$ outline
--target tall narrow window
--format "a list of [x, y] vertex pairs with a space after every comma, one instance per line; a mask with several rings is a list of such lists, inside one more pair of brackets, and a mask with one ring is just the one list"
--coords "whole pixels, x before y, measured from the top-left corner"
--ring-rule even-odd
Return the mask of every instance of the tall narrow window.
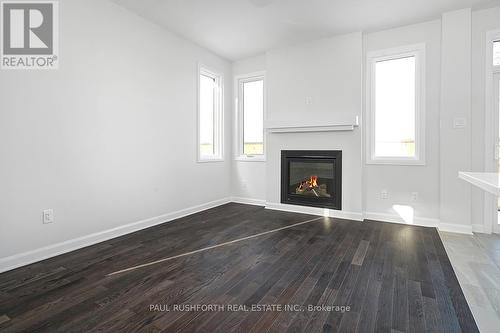
[[263, 159], [265, 147], [264, 146], [264, 118], [265, 106], [264, 73], [259, 73], [237, 78], [238, 90], [238, 109], [239, 135], [238, 150], [240, 159], [251, 159], [256, 160]]
[[493, 65], [496, 66], [500, 66], [500, 40], [493, 42]]
[[368, 57], [369, 79], [369, 93], [368, 116], [370, 124], [369, 128], [368, 163], [391, 164], [424, 164], [423, 126], [423, 113], [424, 101], [423, 76], [424, 46], [414, 46], [408, 48], [370, 53]]
[[199, 74], [198, 105], [198, 121], [199, 131], [198, 136], [199, 140], [198, 145], [198, 161], [219, 161], [223, 159], [223, 99], [222, 76], [201, 67], [200, 68]]
[[388, 157], [415, 157], [415, 108], [415, 56], [409, 57], [378, 61], [375, 66], [375, 156]]

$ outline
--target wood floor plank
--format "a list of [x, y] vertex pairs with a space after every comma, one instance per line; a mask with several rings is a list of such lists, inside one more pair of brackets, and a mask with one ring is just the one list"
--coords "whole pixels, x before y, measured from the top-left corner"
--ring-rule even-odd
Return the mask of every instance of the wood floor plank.
[[[242, 260], [232, 263], [228, 263], [227, 268], [212, 284], [201, 289], [200, 292], [193, 294], [193, 296], [185, 300], [182, 304], [205, 304], [209, 303], [216, 304], [226, 304], [231, 298], [224, 293], [231, 289], [256, 266], [263, 255], [259, 249], [267, 248], [266, 244], [270, 245], [276, 240], [272, 239], [276, 236], [271, 236], [259, 246], [252, 247], [251, 257], [242, 257]], [[154, 322], [157, 326], [167, 328], [178, 320], [191, 325], [191, 321], [196, 320], [199, 326], [206, 320], [216, 315], [205, 311], [205, 313], [191, 313], [183, 314], [174, 312], [170, 312], [163, 315]], [[271, 253], [291, 247], [288, 245], [293, 242], [287, 238], [276, 243], [271, 247]], [[287, 241], [280, 247], [280, 243]]]
[[355, 332], [359, 319], [359, 313], [353, 312], [346, 312], [342, 317], [342, 318], [339, 329], [338, 328], [337, 332], [342, 333], [348, 333]]
[[424, 316], [425, 322], [426, 332], [444, 332], [442, 325], [441, 319], [441, 315], [439, 310], [439, 306], [437, 302], [434, 298], [423, 297], [422, 300]]
[[[393, 309], [394, 277], [394, 272], [395, 268], [394, 263], [394, 259], [397, 249], [392, 238], [384, 244], [385, 253], [382, 274], [382, 283], [378, 301], [376, 327], [377, 331], [390, 331], [392, 324]], [[388, 228], [386, 225], [384, 228]]]
[[419, 282], [410, 280], [408, 283], [408, 308], [409, 320], [408, 331], [417, 333], [425, 331], [425, 321], [423, 309], [423, 301]]
[[[248, 283], [254, 278], [256, 278], [256, 273], [264, 277], [266, 272], [262, 270], [265, 266], [269, 271], [273, 268], [273, 264], [281, 258], [286, 256], [289, 251], [291, 251], [295, 248], [289, 244], [294, 242], [288, 241], [288, 244], [283, 244], [287, 246], [280, 247], [272, 246], [271, 251], [277, 255], [273, 256], [268, 256], [266, 260], [262, 260], [254, 267], [250, 267], [250, 269], [239, 270], [238, 274], [229, 283], [224, 285], [222, 289], [217, 290], [212, 290], [207, 300], [219, 302], [222, 301], [227, 301], [227, 298], [219, 299], [213, 295], [228, 294], [234, 298], [238, 297], [242, 290], [245, 289], [249, 290]], [[306, 244], [310, 236], [317, 232], [313, 228], [306, 233], [302, 233], [300, 239], [301, 243]], [[169, 328], [168, 327], [174, 323], [173, 321], [166, 323], [166, 316], [163, 316], [156, 325]], [[191, 315], [186, 315], [182, 316], [181, 321], [188, 322], [200, 314], [195, 314]], [[213, 322], [219, 324], [220, 322], [219, 318]], [[214, 316], [206, 316], [207, 320], [212, 318]], [[175, 323], [176, 326], [182, 325], [183, 324]], [[232, 299], [230, 296], [228, 299]]]
[[406, 241], [406, 234], [409, 228], [405, 227], [402, 227], [395, 241], [396, 243], [396, 247], [400, 250], [396, 252], [395, 261], [394, 279], [393, 292], [392, 326], [393, 330], [405, 332], [409, 330], [408, 323], [408, 316], [409, 312], [408, 307], [408, 269], [407, 265], [409, 258], [407, 254], [407, 248], [405, 247]]
[[365, 299], [363, 301], [362, 310], [360, 316], [360, 320], [357, 327], [356, 331], [361, 333], [366, 332], [374, 332], [376, 327], [377, 314], [378, 314], [379, 299], [382, 286], [382, 282], [372, 278], [369, 282]]
[[452, 305], [457, 317], [460, 326], [463, 332], [478, 332], [478, 330], [459, 284], [456, 275], [455, 275], [449, 259], [447, 255], [443, 244], [438, 235], [434, 234], [432, 235], [434, 247], [435, 247], [439, 262], [444, 275], [444, 281], [450, 297]]
[[362, 265], [367, 251], [370, 243], [367, 241], [364, 240], [360, 242], [358, 247], [353, 258], [352, 263], [354, 265], [362, 266], [360, 265]]
[[[290, 282], [277, 299], [280, 304], [287, 303], [294, 305], [299, 304], [303, 304], [309, 295], [313, 288], [317, 279], [318, 270], [316, 270], [322, 262], [321, 260], [325, 252], [332, 248], [330, 243], [324, 241], [324, 246], [320, 247], [318, 246], [316, 251], [307, 257], [309, 257], [305, 262], [299, 263], [289, 276], [291, 282]], [[286, 330], [290, 322], [297, 313], [295, 312], [282, 312], [277, 314], [269, 327], [270, 330], [275, 331], [282, 331]]]
[[[314, 311], [311, 316], [303, 331], [304, 332], [322, 332], [323, 330], [324, 324], [329, 314], [328, 312], [324, 311]], [[324, 291], [317, 303], [318, 306], [325, 306], [333, 304], [338, 292], [327, 287]]]
[[6, 315], [0, 315], [0, 325], [9, 321], [11, 319]]
[[[343, 256], [339, 250], [343, 249], [341, 241], [346, 232], [345, 225], [339, 223], [332, 232], [336, 235], [332, 240], [330, 245], [321, 259], [308, 277], [307, 278], [315, 285], [306, 283], [300, 295], [308, 297], [298, 304], [311, 305], [316, 305], [318, 300], [326, 288]], [[285, 322], [288, 322], [286, 329], [293, 332], [302, 331], [307, 324], [311, 314], [309, 311], [302, 311], [290, 316], [285, 316], [284, 314], [280, 314], [283, 327], [285, 327]], [[308, 290], [310, 286], [312, 288]]]
[[[264, 295], [283, 277], [287, 277], [287, 288], [290, 289], [297, 285], [299, 279], [302, 281], [303, 276], [299, 273], [304, 273], [304, 266], [314, 255], [318, 251], [322, 248], [317, 247], [312, 251], [307, 251], [310, 245], [319, 241], [315, 233], [309, 237], [305, 237], [302, 245], [295, 248], [284, 254], [282, 258], [278, 262], [279, 264], [269, 270], [269, 274], [262, 275], [263, 280], [256, 279], [258, 287], [249, 297], [242, 297], [241, 293], [233, 299], [233, 303], [249, 306], [253, 304], [257, 304]], [[212, 331], [215, 329], [222, 331], [228, 331], [235, 326], [235, 322], [239, 323], [243, 319], [241, 314], [237, 313], [233, 313], [225, 316], [221, 319], [222, 316], [215, 316], [210, 323], [206, 324], [206, 331]], [[263, 327], [271, 326], [275, 318], [269, 322]], [[279, 296], [283, 297], [284, 293]], [[324, 246], [328, 245], [325, 242]], [[299, 278], [293, 278], [299, 276]]]
[[[261, 207], [238, 204], [227, 204], [160, 225], [133, 233], [8, 272], [0, 274], [0, 332], [250, 332], [423, 332], [477, 332], [476, 325], [436, 229], [369, 221], [362, 222], [328, 218], [226, 246], [216, 248], [136, 270], [108, 277], [111, 272], [305, 221], [316, 217], [308, 215], [268, 210]], [[206, 305], [210, 304], [251, 306], [268, 304], [298, 305], [305, 311], [226, 311], [172, 310], [172, 306]], [[334, 305], [350, 308], [342, 311], [332, 311]], [[308, 311], [310, 306], [316, 306], [313, 311]], [[164, 308], [154, 310], [155, 305]]]
[[426, 246], [426, 251], [427, 259], [432, 281], [440, 315], [442, 327], [445, 332], [460, 332], [461, 330], [456, 313], [452, 304], [449, 292], [446, 286], [444, 273], [438, 259], [431, 235], [424, 233], [424, 243]]

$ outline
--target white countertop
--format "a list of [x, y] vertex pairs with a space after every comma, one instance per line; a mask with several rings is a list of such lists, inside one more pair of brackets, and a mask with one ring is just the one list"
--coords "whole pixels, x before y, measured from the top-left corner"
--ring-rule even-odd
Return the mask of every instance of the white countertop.
[[495, 195], [500, 196], [500, 173], [473, 172], [459, 172], [459, 178], [468, 182], [486, 191]]

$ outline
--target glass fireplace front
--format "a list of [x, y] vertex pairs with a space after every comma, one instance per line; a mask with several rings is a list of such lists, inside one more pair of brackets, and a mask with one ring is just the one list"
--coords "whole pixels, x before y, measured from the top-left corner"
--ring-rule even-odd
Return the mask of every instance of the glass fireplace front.
[[283, 203], [337, 209], [341, 209], [341, 151], [282, 151], [282, 189], [281, 202]]

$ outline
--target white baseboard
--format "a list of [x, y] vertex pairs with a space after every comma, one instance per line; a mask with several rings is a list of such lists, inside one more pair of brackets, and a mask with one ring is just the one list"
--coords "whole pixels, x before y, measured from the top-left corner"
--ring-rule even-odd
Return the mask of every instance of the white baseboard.
[[458, 233], [463, 234], [472, 235], [473, 227], [472, 225], [464, 225], [454, 224], [444, 223], [440, 223], [438, 227], [440, 231], [447, 232]]
[[381, 213], [365, 212], [364, 215], [364, 219], [373, 220], [384, 222], [412, 225], [428, 227], [439, 227], [439, 221], [438, 219], [418, 217], [414, 217], [413, 223], [406, 222], [403, 218], [398, 215], [392, 214]]
[[307, 214], [354, 220], [358, 221], [371, 220], [393, 223], [437, 228], [441, 231], [472, 235], [473, 226], [460, 225], [454, 224], [447, 224], [441, 223], [439, 219], [422, 217], [414, 217], [413, 223], [408, 223], [402, 219], [399, 215], [393, 214], [366, 212], [362, 213], [342, 211], [319, 208], [267, 202], [265, 208], [283, 211]]
[[363, 214], [361, 213], [342, 211], [323, 208], [309, 207], [305, 206], [291, 205], [278, 203], [266, 202], [265, 208], [268, 209], [283, 211], [322, 216], [337, 218], [354, 220], [359, 221], [363, 221]]
[[469, 225], [449, 224], [443, 223], [438, 219], [433, 218], [429, 218], [415, 217], [413, 223], [408, 223], [404, 221], [401, 217], [397, 215], [377, 213], [365, 213], [365, 219], [375, 220], [385, 222], [398, 223], [410, 225], [414, 225], [428, 227], [435, 227], [439, 229], [439, 231], [456, 233], [472, 235], [473, 226]]
[[3, 258], [0, 258], [0, 273], [56, 256], [95, 244], [101, 242], [137, 231], [160, 224], [215, 207], [231, 202], [231, 198], [222, 199], [199, 205], [147, 219], [121, 226], [55, 244], [30, 251]]
[[259, 206], [264, 206], [266, 205], [266, 201], [261, 199], [257, 199], [238, 197], [231, 197], [231, 202], [239, 203], [244, 204], [254, 205]]
[[[258, 199], [235, 197], [229, 197], [158, 216], [84, 236], [8, 257], [0, 258], [0, 273], [56, 256], [124, 235], [186, 216], [231, 202], [263, 206], [268, 209], [345, 219], [360, 221], [366, 219], [370, 219], [384, 222], [401, 223], [407, 224], [400, 217], [396, 215], [376, 213], [364, 213], [333, 210], [320, 208], [273, 203]], [[479, 232], [483, 232], [482, 225], [467, 226], [463, 225], [449, 224], [440, 223], [438, 219], [422, 218], [415, 218], [413, 225], [433, 227], [438, 227], [442, 231], [466, 234], [472, 234], [472, 231]]]
[[480, 224], [472, 224], [472, 232], [479, 233], [488, 233], [486, 232], [485, 231], [484, 225]]

